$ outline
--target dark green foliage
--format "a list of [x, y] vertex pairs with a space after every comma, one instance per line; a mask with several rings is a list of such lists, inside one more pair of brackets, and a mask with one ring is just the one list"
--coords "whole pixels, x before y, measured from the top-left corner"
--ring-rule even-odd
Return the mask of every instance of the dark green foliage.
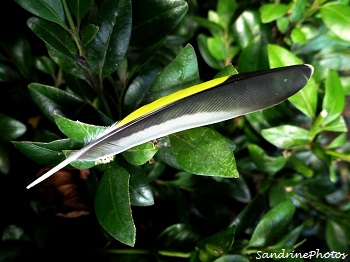
[[[334, 251], [350, 254], [350, 231], [349, 180], [350, 145], [348, 139], [349, 106], [347, 102], [350, 91], [350, 6], [348, 1], [311, 1], [303, 0], [266, 2], [225, 0], [203, 2], [179, 0], [95, 0], [18, 0], [2, 10], [0, 49], [0, 154], [1, 230], [0, 261], [81, 261], [86, 259], [97, 261], [256, 261], [258, 253], [268, 255], [284, 252], [307, 253], [318, 249], [323, 253]], [[205, 80], [236, 73], [279, 67], [306, 62], [314, 66], [315, 72], [307, 86], [294, 96], [278, 106], [221, 123], [174, 134], [138, 146], [116, 156], [112, 162], [99, 165], [87, 162], [73, 162], [71, 166], [29, 191], [24, 187], [48, 166], [53, 166], [91, 140], [108, 126], [143, 105], [163, 96]], [[26, 17], [16, 24], [11, 22], [18, 17]], [[74, 168], [91, 168], [82, 172]]]

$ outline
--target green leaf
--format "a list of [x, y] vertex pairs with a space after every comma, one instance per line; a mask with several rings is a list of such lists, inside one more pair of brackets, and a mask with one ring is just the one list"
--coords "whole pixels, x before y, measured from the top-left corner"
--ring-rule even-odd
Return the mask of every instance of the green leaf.
[[304, 162], [307, 162], [300, 159], [294, 155], [291, 155], [290, 159], [292, 164], [293, 164], [293, 168], [298, 172], [306, 176], [307, 177], [312, 177], [314, 174], [314, 170], [311, 168]]
[[131, 205], [136, 206], [149, 206], [154, 204], [154, 200], [152, 192], [152, 188], [150, 184], [149, 183], [147, 176], [142, 172], [138, 172], [134, 170], [132, 171], [134, 172], [130, 172], [130, 183], [129, 187], [130, 199]]
[[225, 34], [224, 28], [222, 27], [218, 24], [214, 22], [210, 21], [207, 19], [198, 16], [194, 16], [196, 17], [193, 17], [193, 21], [199, 25], [200, 26], [208, 29], [213, 36], [221, 36]]
[[70, 10], [75, 16], [79, 24], [81, 21], [88, 12], [90, 9], [93, 3], [93, 0], [67, 0], [67, 2], [70, 8]]
[[262, 6], [259, 9], [261, 17], [261, 21], [264, 23], [268, 23], [273, 21], [285, 15], [289, 9], [289, 6], [284, 4], [266, 4]]
[[333, 70], [330, 70], [326, 79], [325, 84], [325, 95], [323, 100], [322, 109], [326, 110], [327, 114], [327, 115], [325, 119], [321, 124], [326, 125], [334, 120], [340, 116], [345, 106], [345, 95], [337, 72]]
[[100, 182], [96, 193], [95, 202], [95, 210], [97, 218], [102, 227], [112, 236], [117, 240], [129, 246], [134, 246], [135, 243], [136, 229], [134, 225], [130, 207], [129, 188], [129, 180], [130, 176], [128, 172], [123, 168], [114, 163], [108, 164], [105, 172]]
[[293, 247], [298, 239], [298, 238], [302, 232], [304, 225], [300, 225], [286, 234], [279, 242], [268, 248], [271, 250], [281, 251], [281, 249], [292, 248], [294, 248]]
[[330, 250], [335, 250], [339, 252], [347, 253], [348, 254], [350, 252], [348, 238], [350, 231], [349, 229], [343, 226], [332, 220], [327, 220], [326, 229], [326, 241], [328, 246]]
[[287, 199], [268, 211], [260, 221], [255, 229], [249, 242], [249, 246], [253, 247], [257, 247], [275, 244], [277, 240], [285, 235], [292, 220], [295, 211], [295, 207], [290, 199]]
[[307, 1], [308, 0], [293, 0], [293, 3], [291, 17], [292, 22], [297, 22], [301, 20], [303, 16], [306, 7]]
[[268, 156], [264, 150], [260, 147], [257, 145], [253, 144], [249, 144], [248, 147], [249, 153], [255, 165], [257, 166], [258, 170], [267, 173], [271, 175], [273, 175], [279, 171], [283, 168], [286, 162], [286, 160], [283, 156], [275, 157]]
[[334, 139], [328, 146], [327, 144], [327, 149], [333, 149], [344, 146], [346, 142], [347, 136], [346, 138], [346, 134], [342, 133], [344, 134], [341, 134]]
[[142, 0], [132, 0], [133, 18], [133, 23], [131, 44], [135, 46], [142, 47], [149, 46], [159, 41], [171, 33], [181, 21], [185, 15], [188, 9], [188, 5], [186, 1], [182, 0], [164, 1]]
[[262, 69], [268, 67], [267, 54], [267, 49], [266, 45], [262, 42], [260, 38], [256, 38], [247, 45], [243, 50], [239, 58], [238, 63], [238, 67], [242, 73], [243, 72], [257, 71]]
[[185, 170], [191, 173], [207, 176], [232, 177], [238, 177], [238, 173], [233, 153], [230, 149], [228, 144], [225, 138], [215, 131], [204, 127], [194, 129], [185, 131], [170, 135], [171, 146], [176, 157], [178, 164]]
[[[6, 52], [9, 57], [10, 61], [14, 64], [16, 68], [19, 72], [21, 76], [27, 79], [31, 79], [36, 78], [32, 67], [34, 62], [33, 55], [30, 45], [29, 41], [23, 36], [20, 35], [13, 38], [11, 37], [7, 37], [2, 40], [2, 47]], [[16, 72], [6, 70], [6, 73], [10, 73], [8, 77], [14, 78], [12, 80], [18, 79]], [[2, 67], [1, 71], [5, 71]], [[6, 69], [9, 67], [3, 67]]]
[[[297, 93], [288, 99], [292, 104], [310, 118], [313, 118], [315, 115], [317, 103], [317, 86], [314, 80], [310, 79], [305, 87]], [[268, 46], [268, 52], [270, 67], [273, 68], [287, 66], [297, 64], [302, 64], [302, 61], [293, 54], [287, 50], [280, 46], [272, 44]]]
[[175, 224], [168, 227], [160, 233], [156, 241], [157, 249], [160, 250], [178, 251], [181, 250], [186, 252], [190, 252], [194, 249], [195, 245], [200, 239], [200, 235], [198, 231], [194, 227], [189, 224]]
[[39, 70], [49, 75], [54, 79], [55, 77], [56, 69], [57, 67], [54, 61], [50, 58], [46, 56], [39, 56], [41, 57], [36, 57], [35, 62], [35, 67]]
[[82, 45], [85, 47], [92, 41], [98, 32], [99, 30], [98, 26], [97, 26], [93, 24], [89, 24], [81, 31]]
[[220, 257], [227, 253], [231, 248], [232, 245], [234, 241], [235, 227], [229, 227], [224, 231], [216, 234], [212, 236], [206, 238], [201, 241], [196, 245], [196, 249], [198, 252], [199, 257], [200, 261], [206, 262], [207, 261], [212, 261], [216, 258]]
[[192, 46], [190, 45], [186, 45], [172, 62], [162, 71], [160, 75], [156, 78], [154, 83], [150, 89], [146, 99], [147, 103], [153, 101], [159, 98], [170, 94], [187, 87], [192, 85], [198, 83], [199, 79], [199, 75], [197, 62], [196, 55]]
[[207, 44], [209, 52], [213, 55], [212, 56], [219, 60], [225, 60], [226, 56], [226, 48], [222, 38], [217, 36], [215, 37], [210, 37], [206, 40], [208, 41]]
[[128, 48], [131, 32], [131, 0], [106, 0], [101, 7], [93, 24], [95, 24], [100, 29], [96, 35], [87, 46], [87, 50], [89, 54], [88, 60], [90, 65], [95, 71], [101, 80], [116, 70], [124, 58]]
[[290, 22], [288, 18], [286, 17], [282, 17], [278, 19], [277, 18], [276, 24], [279, 31], [284, 34], [285, 33], [286, 33], [289, 27]]
[[0, 144], [0, 172], [4, 174], [8, 174], [10, 170], [10, 156], [7, 148]]
[[201, 55], [206, 63], [211, 67], [215, 69], [219, 70], [225, 65], [221, 62], [223, 61], [218, 61], [211, 53], [209, 50], [208, 43], [208, 37], [203, 34], [199, 34], [197, 38], [197, 44]]
[[68, 31], [59, 26], [55, 24], [36, 17], [32, 17], [28, 19], [27, 24], [30, 29], [47, 44], [59, 52], [67, 56], [76, 57], [78, 50]]
[[233, 25], [233, 31], [237, 40], [237, 42], [241, 48], [246, 48], [254, 39], [259, 38], [260, 38], [261, 32], [261, 25], [259, 15], [257, 12], [251, 11], [244, 11], [235, 21]]
[[266, 207], [264, 196], [260, 194], [257, 194], [244, 208], [235, 218], [230, 224], [230, 226], [231, 226], [235, 225], [237, 233], [241, 233], [250, 228], [256, 221], [260, 219], [263, 214]]
[[307, 39], [306, 35], [302, 32], [303, 31], [296, 27], [294, 29], [293, 27], [291, 34], [291, 38], [294, 43], [305, 43]]
[[348, 128], [347, 129], [347, 125], [343, 117], [341, 116], [338, 117], [332, 121], [328, 123], [327, 124], [326, 126], [322, 126], [321, 129], [321, 130], [325, 131], [338, 132], [347, 132]]
[[129, 85], [125, 94], [124, 101], [124, 105], [126, 113], [130, 113], [140, 107], [147, 93], [151, 87], [161, 68], [159, 64], [154, 62], [150, 62], [142, 71], [138, 73], [136, 77], [132, 81], [130, 85]]
[[238, 74], [237, 70], [234, 68], [232, 64], [231, 64], [229, 65], [228, 65], [221, 69], [219, 73], [217, 73], [214, 77], [214, 79], [226, 76], [229, 76]]
[[269, 142], [277, 147], [284, 149], [291, 149], [296, 147], [307, 146], [309, 139], [309, 132], [306, 130], [296, 126], [286, 125], [281, 125], [283, 126], [274, 127], [262, 130], [261, 135]]
[[236, 1], [232, 0], [219, 0], [217, 4], [217, 11], [219, 18], [219, 23], [228, 31], [231, 24], [232, 20], [237, 8], [237, 4]]
[[161, 138], [161, 146], [156, 155], [155, 154], [155, 158], [161, 161], [167, 165], [174, 168], [178, 170], [183, 170], [177, 162], [176, 156], [174, 154], [170, 145], [170, 140], [168, 136]]
[[13, 69], [13, 68], [9, 66], [4, 64], [0, 64], [0, 82], [9, 82], [18, 80], [21, 78], [17, 71]]
[[61, 1], [53, 0], [39, 0], [33, 1], [21, 0], [17, 0], [15, 1], [25, 9], [35, 15], [47, 20], [58, 24], [63, 27], [67, 26], [65, 24], [65, 16], [63, 8]]
[[350, 6], [346, 5], [330, 3], [330, 4], [322, 6], [321, 9], [321, 13], [322, 19], [328, 28], [335, 34], [339, 37], [346, 41], [350, 41]]
[[55, 122], [61, 131], [68, 137], [82, 143], [86, 143], [93, 140], [94, 139], [101, 133], [107, 129], [109, 128], [107, 127], [97, 126], [84, 123], [83, 123], [79, 121], [74, 121], [61, 116], [57, 114], [54, 114], [54, 118]]
[[127, 160], [130, 164], [135, 165], [142, 165], [144, 164], [152, 158], [158, 150], [159, 146], [154, 145], [152, 142], [148, 142], [129, 149], [128, 150], [123, 152], [122, 154], [126, 161]]
[[25, 125], [19, 121], [11, 117], [1, 114], [0, 115], [0, 142], [8, 142], [16, 139], [25, 133], [27, 129]]
[[63, 139], [61, 140], [57, 140], [49, 143], [39, 142], [20, 142], [16, 141], [12, 142], [15, 147], [25, 155], [31, 159], [41, 164], [53, 166], [59, 163], [65, 159], [65, 157], [62, 151], [71, 148], [80, 148], [82, 144], [76, 142], [71, 139]]
[[66, 55], [60, 52], [48, 45], [47, 46], [48, 52], [50, 56], [59, 66], [62, 70], [76, 77], [86, 81], [91, 86], [94, 88], [96, 92], [100, 92], [101, 91], [98, 87], [97, 81], [97, 77], [91, 70], [91, 68], [87, 67], [87, 63], [85, 59], [85, 58], [73, 56], [71, 55]]
[[106, 117], [103, 113], [94, 108], [93, 106], [77, 97], [69, 93], [54, 87], [33, 83], [29, 85], [29, 90], [32, 97], [34, 101], [37, 105], [48, 118], [52, 121], [54, 121], [54, 113], [60, 115], [69, 119], [78, 119], [85, 122], [91, 122], [91, 119], [104, 125], [104, 124], [108, 125], [112, 124], [112, 121]]

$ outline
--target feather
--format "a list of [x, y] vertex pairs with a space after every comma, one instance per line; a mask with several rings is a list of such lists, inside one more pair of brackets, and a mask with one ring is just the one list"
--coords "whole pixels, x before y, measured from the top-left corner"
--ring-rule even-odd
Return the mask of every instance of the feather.
[[184, 89], [159, 99], [136, 110], [109, 128], [96, 139], [59, 164], [27, 186], [28, 189], [39, 183], [75, 160], [99, 162], [103, 159], [120, 153], [134, 146], [177, 132], [222, 121], [277, 105], [296, 93], [306, 85], [313, 73], [313, 67], [305, 64], [247, 73], [223, 77]]

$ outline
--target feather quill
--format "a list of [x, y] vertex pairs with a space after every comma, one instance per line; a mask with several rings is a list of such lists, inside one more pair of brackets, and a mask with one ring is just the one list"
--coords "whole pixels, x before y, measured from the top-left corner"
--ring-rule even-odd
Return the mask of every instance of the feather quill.
[[222, 121], [277, 105], [296, 93], [306, 85], [313, 73], [313, 67], [305, 64], [278, 68], [223, 77], [184, 89], [159, 99], [136, 110], [119, 122], [110, 127], [93, 141], [69, 157], [27, 186], [28, 189], [44, 180], [75, 160], [97, 162], [103, 159], [120, 153], [130, 148], [157, 138], [181, 131]]

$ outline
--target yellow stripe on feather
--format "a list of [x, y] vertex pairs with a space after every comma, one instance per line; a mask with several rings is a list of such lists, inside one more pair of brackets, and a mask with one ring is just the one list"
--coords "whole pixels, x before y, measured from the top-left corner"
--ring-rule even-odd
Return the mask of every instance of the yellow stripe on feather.
[[184, 89], [163, 97], [153, 102], [143, 106], [138, 109], [127, 116], [122, 120], [117, 123], [116, 126], [119, 127], [129, 123], [134, 120], [145, 115], [172, 103], [200, 92], [214, 87], [226, 81], [230, 76], [224, 76], [226, 77], [221, 77], [193, 86]]

